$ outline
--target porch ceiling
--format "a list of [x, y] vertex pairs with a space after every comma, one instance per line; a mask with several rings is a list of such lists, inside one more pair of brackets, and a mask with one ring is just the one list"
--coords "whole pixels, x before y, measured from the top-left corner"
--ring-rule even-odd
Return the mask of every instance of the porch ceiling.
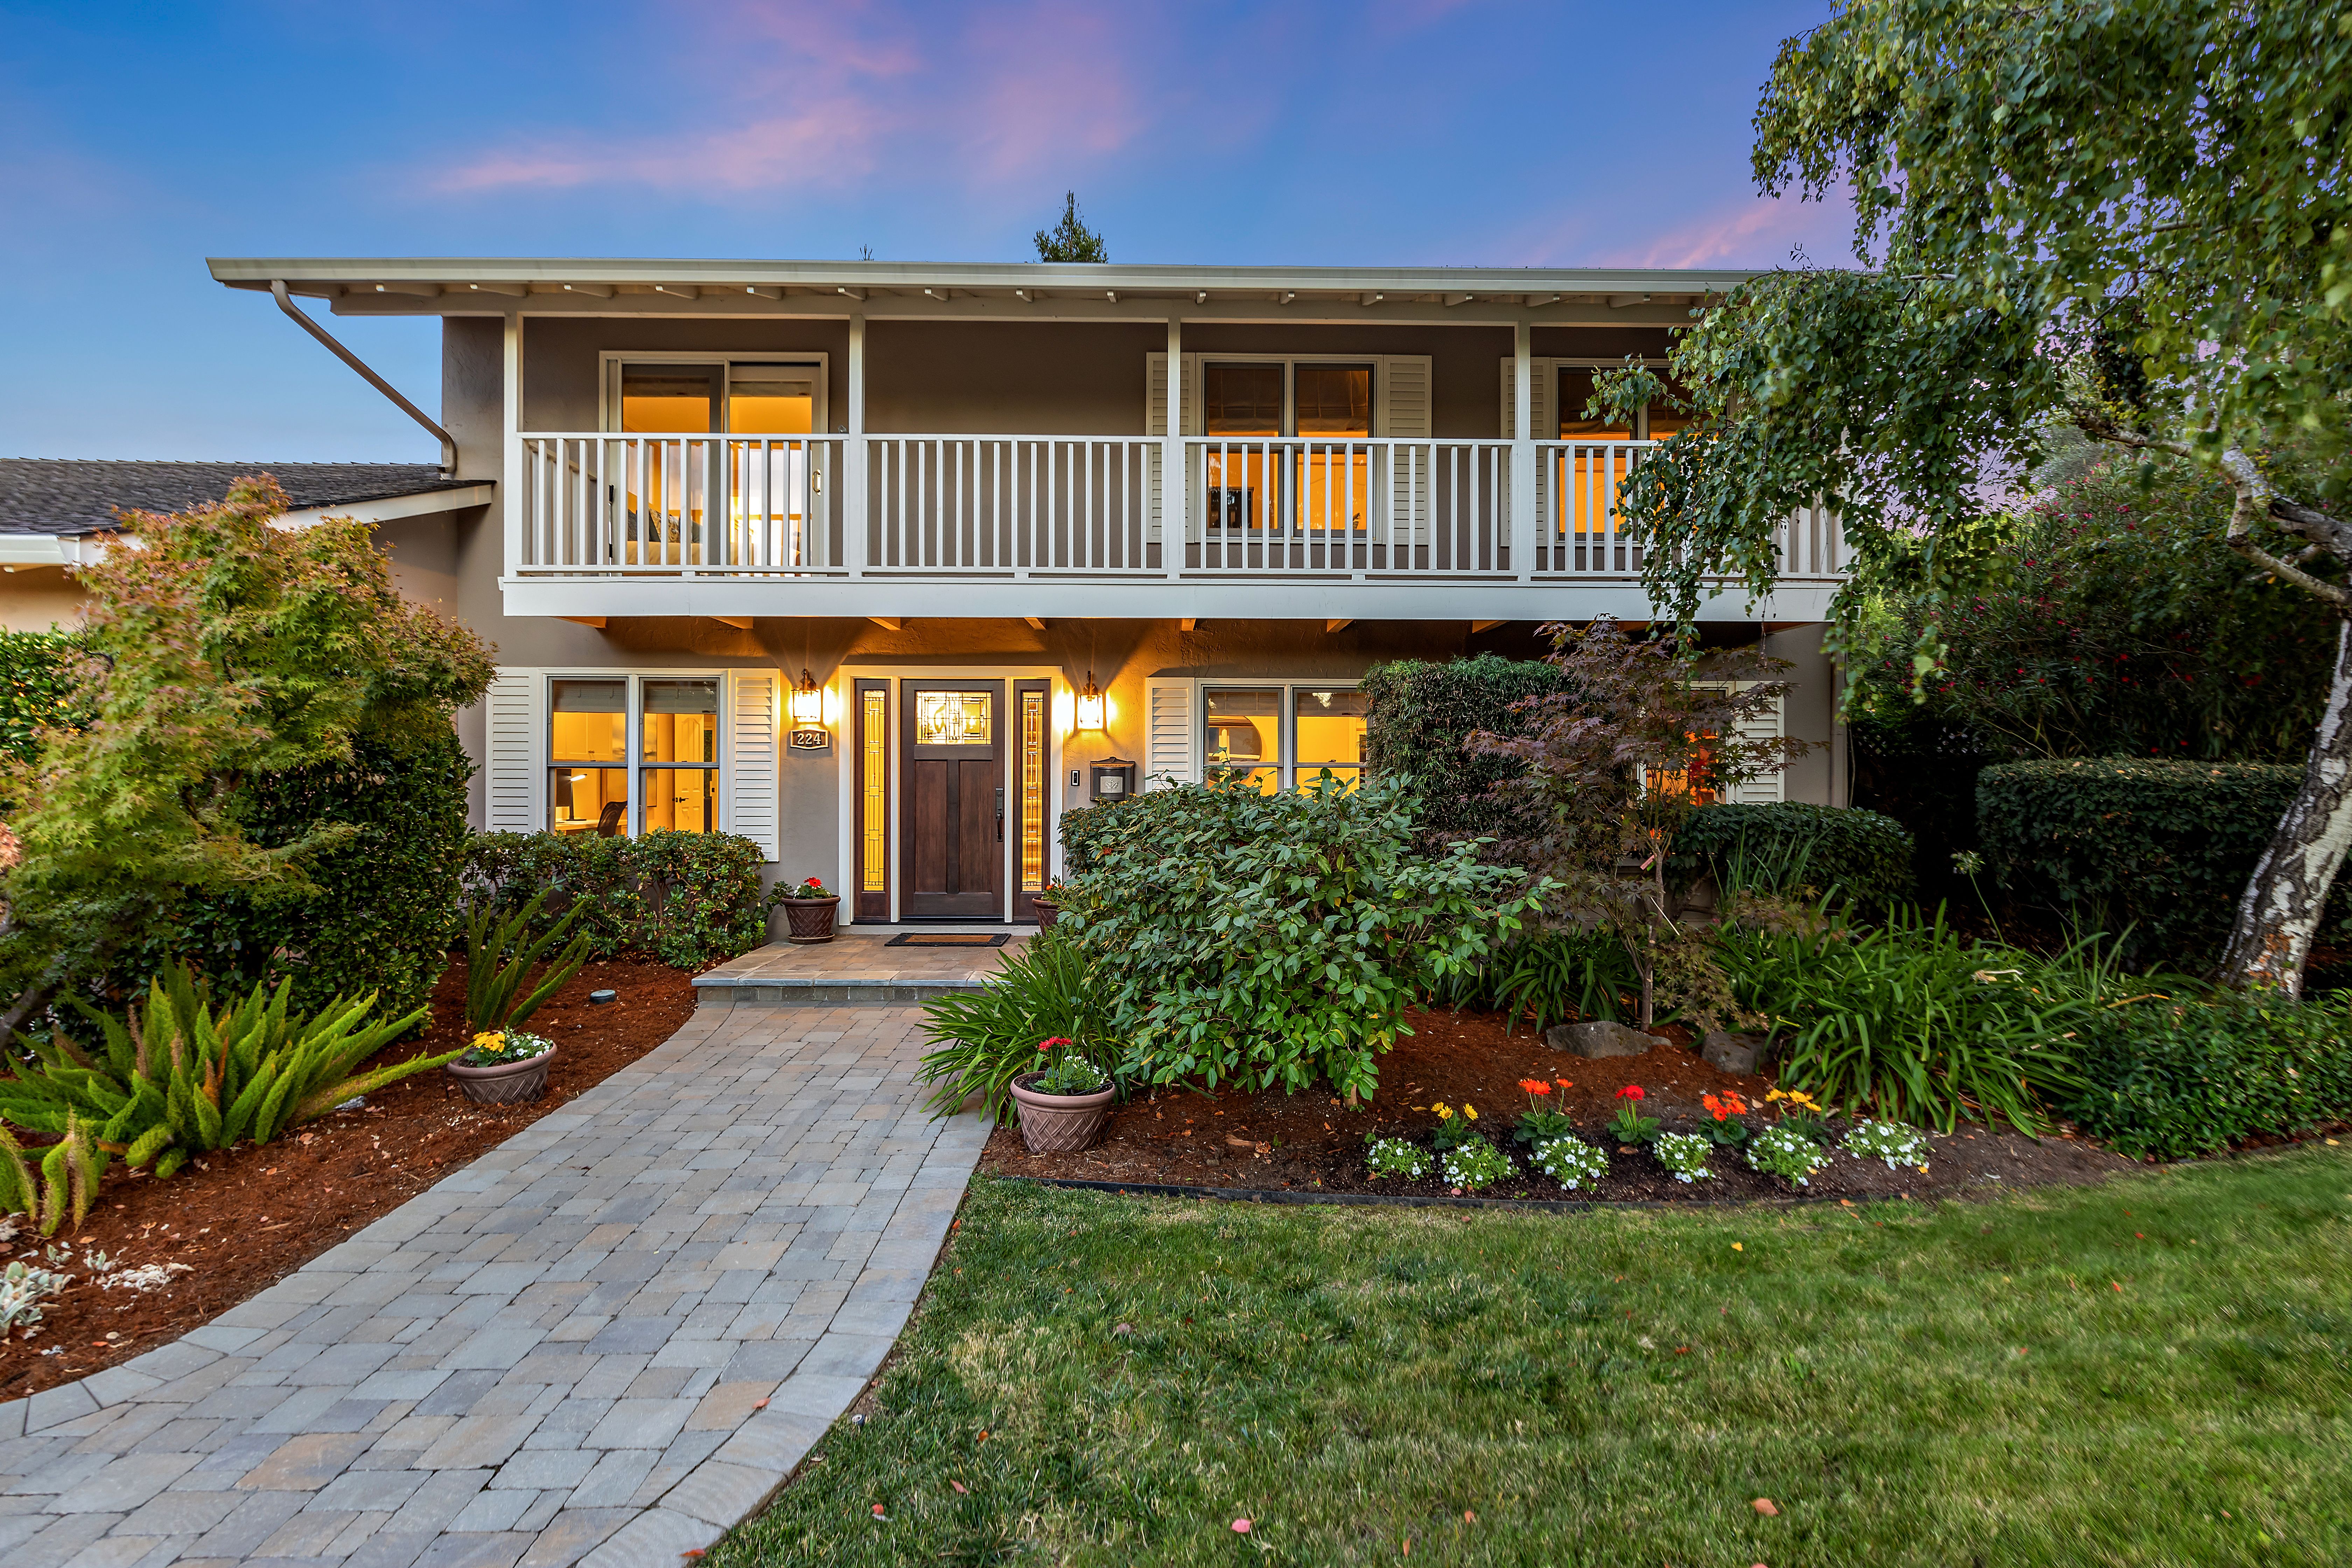
[[230, 288], [261, 290], [281, 279], [293, 293], [330, 300], [338, 314], [424, 315], [531, 313], [675, 316], [846, 316], [909, 319], [1286, 321], [1631, 325], [1685, 321], [1693, 307], [1753, 274], [1740, 270], [1266, 267], [557, 258], [211, 258], [212, 277]]

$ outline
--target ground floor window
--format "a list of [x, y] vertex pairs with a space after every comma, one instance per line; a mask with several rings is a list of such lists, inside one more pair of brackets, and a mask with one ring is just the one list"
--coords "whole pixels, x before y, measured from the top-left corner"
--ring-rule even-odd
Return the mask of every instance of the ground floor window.
[[717, 830], [719, 704], [717, 678], [624, 677], [552, 679], [549, 704], [549, 827], [554, 831], [614, 837], [659, 830], [707, 833]]
[[1351, 785], [1360, 777], [1368, 702], [1363, 693], [1350, 687], [1319, 683], [1212, 686], [1204, 689], [1205, 758], [1208, 773], [1234, 776], [1265, 793], [1311, 783], [1325, 770]]

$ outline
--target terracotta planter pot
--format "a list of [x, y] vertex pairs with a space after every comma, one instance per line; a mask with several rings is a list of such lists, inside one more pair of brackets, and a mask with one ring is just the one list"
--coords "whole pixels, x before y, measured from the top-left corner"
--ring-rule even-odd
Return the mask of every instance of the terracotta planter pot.
[[468, 1100], [484, 1104], [510, 1104], [534, 1101], [543, 1095], [556, 1048], [552, 1047], [527, 1060], [480, 1067], [467, 1067], [458, 1062], [446, 1063], [444, 1071], [456, 1079]]
[[1055, 926], [1061, 910], [1058, 904], [1043, 897], [1034, 898], [1033, 902], [1037, 917], [1037, 924], [1041, 930]]
[[1039, 1092], [1029, 1086], [1039, 1075], [1033, 1073], [1015, 1077], [1010, 1089], [1018, 1106], [1023, 1134], [1029, 1150], [1037, 1153], [1076, 1152], [1091, 1146], [1097, 1138], [1117, 1092], [1115, 1086], [1108, 1085], [1099, 1090], [1086, 1095], [1060, 1095]]
[[788, 942], [807, 944], [826, 942], [835, 939], [836, 912], [840, 900], [837, 895], [818, 899], [787, 899], [780, 900], [787, 914]]

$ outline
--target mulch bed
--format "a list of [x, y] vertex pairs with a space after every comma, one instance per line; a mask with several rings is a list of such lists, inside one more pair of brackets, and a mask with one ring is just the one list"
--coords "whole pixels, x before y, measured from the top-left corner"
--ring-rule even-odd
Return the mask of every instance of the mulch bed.
[[[1711, 1117], [1700, 1102], [1706, 1094], [1733, 1089], [1754, 1105], [1771, 1086], [1768, 1078], [1727, 1075], [1700, 1059], [1678, 1027], [1658, 1031], [1676, 1043], [1635, 1058], [1587, 1059], [1549, 1047], [1525, 1026], [1507, 1033], [1498, 1014], [1413, 1013], [1413, 1033], [1381, 1059], [1379, 1095], [1355, 1110], [1327, 1092], [1160, 1090], [1114, 1108], [1100, 1142], [1079, 1153], [1032, 1155], [1015, 1125], [997, 1128], [982, 1155], [982, 1169], [1008, 1175], [1213, 1187], [1435, 1196], [1451, 1191], [1434, 1173], [1422, 1180], [1370, 1177], [1363, 1160], [1368, 1133], [1422, 1141], [1440, 1120], [1430, 1107], [1474, 1105], [1489, 1141], [1513, 1153], [1523, 1174], [1486, 1189], [1484, 1196], [1592, 1202], [1663, 1201], [1697, 1205], [1786, 1197], [1785, 1184], [1748, 1169], [1738, 1150], [1723, 1151], [1708, 1181], [1681, 1184], [1645, 1151], [1626, 1153], [1601, 1130], [1616, 1113], [1618, 1089], [1633, 1083], [1646, 1092], [1641, 1109], [1669, 1131], [1697, 1131]], [[1966, 1128], [1953, 1135], [1933, 1135], [1927, 1173], [1837, 1153], [1803, 1193], [1825, 1198], [1941, 1197], [1965, 1192], [2090, 1181], [2136, 1167], [2134, 1162], [2074, 1136], [2047, 1138]], [[1546, 1107], [1570, 1115], [1583, 1137], [1610, 1150], [1611, 1168], [1596, 1194], [1570, 1193], [1532, 1168], [1509, 1131], [1528, 1105], [1519, 1079], [1570, 1079], [1546, 1098]], [[1748, 1124], [1759, 1131], [1768, 1118], [1751, 1114]]]
[[[210, 1155], [163, 1182], [114, 1166], [85, 1224], [43, 1243], [26, 1221], [0, 1257], [36, 1263], [57, 1243], [69, 1244], [76, 1261], [57, 1266], [76, 1278], [68, 1290], [43, 1302], [44, 1320], [31, 1340], [13, 1332], [0, 1345], [0, 1401], [73, 1380], [182, 1335], [257, 1292], [663, 1043], [695, 1010], [690, 973], [657, 963], [592, 962], [527, 1024], [558, 1044], [546, 1095], [534, 1103], [500, 1107], [475, 1105], [439, 1070], [417, 1075], [369, 1097], [365, 1109], [333, 1113], [267, 1145]], [[465, 1043], [466, 965], [456, 959], [436, 987], [434, 1025], [424, 1037], [390, 1046], [373, 1065], [451, 1050]], [[79, 1264], [82, 1254], [101, 1251], [129, 1266], [184, 1262], [193, 1269], [152, 1293], [97, 1289]], [[620, 993], [615, 1003], [591, 1005], [588, 993], [604, 987]]]

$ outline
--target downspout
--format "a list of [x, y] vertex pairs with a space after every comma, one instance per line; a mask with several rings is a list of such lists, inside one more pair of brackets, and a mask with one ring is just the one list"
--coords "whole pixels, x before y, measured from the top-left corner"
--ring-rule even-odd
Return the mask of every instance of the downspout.
[[453, 437], [294, 304], [283, 279], [273, 279], [269, 287], [280, 309], [300, 326], [438, 440], [441, 447], [441, 468], [445, 477], [456, 477], [458, 462], [457, 445]]

